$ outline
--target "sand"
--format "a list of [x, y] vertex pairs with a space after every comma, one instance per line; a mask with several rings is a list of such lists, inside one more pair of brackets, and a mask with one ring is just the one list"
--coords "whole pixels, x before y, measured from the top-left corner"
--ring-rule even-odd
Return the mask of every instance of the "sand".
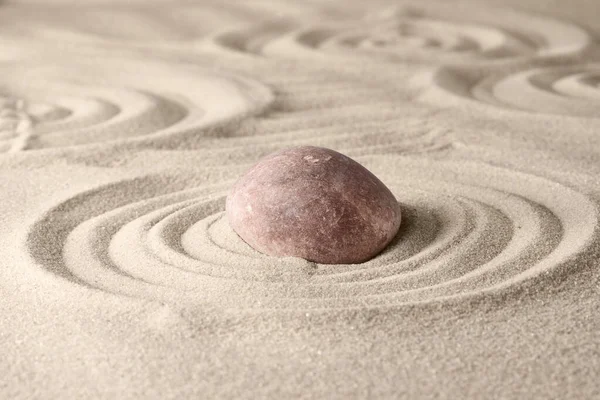
[[[600, 83], [600, 5], [594, 1], [491, 0], [467, 2], [327, 1], [289, 2], [278, 0], [243, 2], [10, 0], [0, 3], [0, 377], [0, 398], [33, 399], [72, 398], [332, 398], [414, 398], [591, 399], [600, 397]], [[224, 215], [225, 197], [237, 178], [263, 155], [294, 145], [322, 145], [347, 154], [366, 166], [391, 189], [403, 208], [403, 220], [399, 234], [383, 253], [363, 264], [321, 265], [300, 259], [267, 257], [251, 249], [231, 230]]]

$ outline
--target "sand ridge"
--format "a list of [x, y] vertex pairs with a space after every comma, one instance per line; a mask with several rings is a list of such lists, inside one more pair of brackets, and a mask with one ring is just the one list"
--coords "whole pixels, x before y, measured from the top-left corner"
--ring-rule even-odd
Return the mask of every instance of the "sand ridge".
[[[11, 1], [0, 4], [0, 313], [0, 371], [6, 379], [0, 398], [216, 398], [596, 398], [600, 392], [596, 377], [600, 364], [597, 309], [600, 305], [600, 141], [598, 134], [600, 111], [600, 26], [590, 26], [582, 1], [579, 24], [572, 11], [531, 0], [520, 8], [486, 2], [289, 2], [272, 0], [252, 2], [96, 2], [88, 3]], [[271, 258], [254, 251], [233, 232], [224, 216], [225, 197], [237, 178], [263, 155], [294, 145], [323, 145], [353, 157], [383, 180], [401, 203], [404, 218], [398, 236], [383, 253], [363, 264], [322, 265], [295, 258]]]

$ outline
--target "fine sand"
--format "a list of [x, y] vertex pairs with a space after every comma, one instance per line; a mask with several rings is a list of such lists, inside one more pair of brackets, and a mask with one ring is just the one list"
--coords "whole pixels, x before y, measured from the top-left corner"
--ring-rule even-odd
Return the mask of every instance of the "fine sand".
[[[493, 0], [477, 1], [212, 1], [3, 1], [0, 10], [0, 399], [297, 398], [600, 399], [600, 42], [600, 4], [596, 1]], [[383, 180], [402, 205], [403, 221], [398, 235], [384, 252], [362, 265], [319, 265], [300, 259], [267, 257], [251, 249], [230, 228], [224, 215], [225, 196], [237, 178], [263, 155], [294, 145], [322, 145], [353, 157]]]

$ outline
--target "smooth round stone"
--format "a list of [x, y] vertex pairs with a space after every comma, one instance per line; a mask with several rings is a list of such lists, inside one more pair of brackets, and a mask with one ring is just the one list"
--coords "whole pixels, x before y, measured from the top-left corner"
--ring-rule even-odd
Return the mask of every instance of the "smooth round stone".
[[320, 263], [334, 264], [363, 262], [377, 255], [393, 238], [399, 229], [401, 218], [400, 207], [393, 194], [378, 178], [360, 164], [344, 155], [329, 149], [310, 146], [301, 146], [273, 153], [259, 161], [237, 182], [227, 198], [226, 213], [231, 227], [249, 245], [260, 252], [274, 256], [293, 256]]

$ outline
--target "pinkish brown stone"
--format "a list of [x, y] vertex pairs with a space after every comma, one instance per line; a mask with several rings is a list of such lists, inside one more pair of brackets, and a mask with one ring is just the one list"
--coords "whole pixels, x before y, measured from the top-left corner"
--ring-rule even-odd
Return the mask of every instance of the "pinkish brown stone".
[[250, 169], [236, 184], [227, 199], [226, 212], [230, 225], [245, 242], [260, 252], [275, 256], [294, 256], [321, 263], [358, 263], [368, 260], [383, 250], [396, 234], [400, 226], [401, 214], [399, 205], [392, 193], [378, 178], [360, 164], [344, 155], [329, 149], [310, 146], [302, 146], [277, 152], [265, 157]]

